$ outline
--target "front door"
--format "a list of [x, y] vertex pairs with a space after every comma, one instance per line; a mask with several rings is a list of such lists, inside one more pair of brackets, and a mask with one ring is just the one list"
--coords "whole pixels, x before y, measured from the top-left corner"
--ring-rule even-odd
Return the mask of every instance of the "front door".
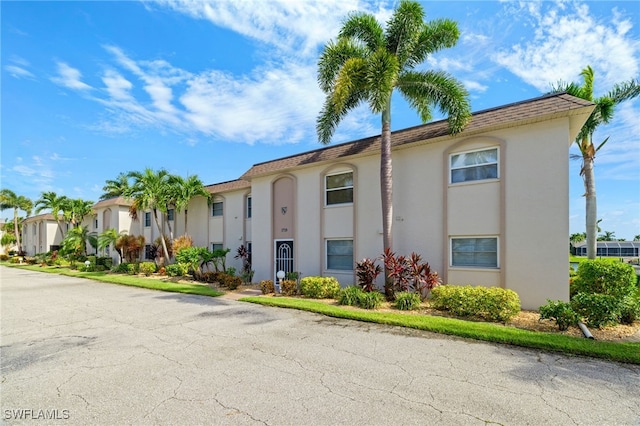
[[275, 251], [274, 249], [275, 258], [274, 283], [277, 283], [277, 279], [276, 275], [278, 271], [284, 271], [286, 275], [287, 273], [294, 272], [294, 261], [293, 240], [275, 240]]

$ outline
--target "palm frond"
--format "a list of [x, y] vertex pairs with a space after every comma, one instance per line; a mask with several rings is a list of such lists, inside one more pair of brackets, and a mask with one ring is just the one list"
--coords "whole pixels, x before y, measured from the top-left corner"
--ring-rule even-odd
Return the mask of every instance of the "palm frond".
[[468, 122], [471, 116], [468, 98], [468, 92], [460, 82], [445, 72], [439, 71], [410, 71], [400, 74], [398, 81], [398, 89], [410, 105], [417, 110], [423, 121], [431, 119], [431, 106], [436, 106], [444, 114], [448, 116], [449, 128], [453, 134], [460, 132]]
[[323, 92], [327, 93], [332, 90], [336, 78], [345, 62], [352, 58], [366, 58], [366, 52], [364, 48], [355, 44], [350, 39], [341, 39], [336, 42], [329, 42], [324, 48], [320, 56], [318, 63], [318, 82], [320, 87]]
[[368, 77], [367, 72], [368, 68], [365, 60], [358, 58], [350, 58], [342, 66], [335, 80], [333, 89], [332, 100], [333, 108], [337, 111], [343, 110], [345, 104], [354, 92], [367, 90], [366, 82]]
[[387, 51], [397, 56], [398, 62], [403, 66], [412, 53], [417, 43], [420, 34], [424, 25], [424, 20], [425, 14], [422, 5], [416, 2], [402, 0], [387, 23], [385, 35]]
[[338, 36], [339, 39], [351, 39], [360, 43], [370, 51], [374, 51], [384, 45], [384, 31], [373, 15], [361, 12], [357, 12], [348, 16], [347, 20], [343, 24]]
[[382, 48], [377, 50], [370, 58], [366, 71], [366, 85], [369, 94], [368, 99], [371, 111], [375, 113], [380, 113], [386, 108], [395, 85], [399, 69], [397, 57], [389, 53], [386, 49]]
[[455, 46], [459, 38], [460, 33], [456, 22], [446, 19], [437, 19], [426, 23], [419, 34], [415, 48], [408, 57], [406, 63], [407, 67], [412, 68], [426, 60], [429, 55], [445, 48], [449, 48]]

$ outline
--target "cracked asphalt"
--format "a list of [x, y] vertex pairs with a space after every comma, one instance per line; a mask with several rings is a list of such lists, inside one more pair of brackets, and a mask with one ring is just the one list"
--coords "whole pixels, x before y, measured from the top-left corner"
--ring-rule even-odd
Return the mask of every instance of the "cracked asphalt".
[[640, 425], [640, 367], [444, 337], [436, 334], [329, 318], [311, 313], [264, 307], [227, 299], [166, 293], [48, 274], [0, 267], [1, 311], [1, 424], [180, 425], [212, 424], [219, 425], [476, 425], [491, 424], [514, 425]]

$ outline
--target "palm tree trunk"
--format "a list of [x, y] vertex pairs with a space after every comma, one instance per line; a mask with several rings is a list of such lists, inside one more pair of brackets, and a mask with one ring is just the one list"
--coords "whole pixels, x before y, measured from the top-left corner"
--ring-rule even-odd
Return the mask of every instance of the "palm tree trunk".
[[595, 259], [597, 252], [597, 206], [596, 199], [595, 178], [593, 165], [594, 161], [594, 157], [588, 154], [583, 154], [583, 180], [585, 188], [586, 206], [586, 232], [587, 254], [588, 259]]
[[187, 228], [188, 230], [187, 225], [188, 209], [185, 209], [184, 214], [185, 214], [184, 219], [184, 235], [188, 235]]
[[[392, 179], [391, 133], [390, 128], [390, 99], [382, 115], [381, 150], [380, 179], [383, 229], [383, 254], [386, 249], [393, 250], [393, 244], [392, 221], [393, 217], [392, 194], [393, 190]], [[388, 298], [393, 298], [393, 293], [392, 283], [389, 276], [389, 272], [385, 266], [385, 293]]]
[[169, 259], [169, 257], [167, 248], [165, 240], [161, 230], [157, 213], [157, 208], [152, 208], [153, 212], [154, 218], [157, 228], [160, 233], [160, 238], [162, 243], [163, 251], [164, 256], [167, 262]]
[[20, 238], [18, 220], [18, 209], [16, 206], [14, 209], [14, 231], [16, 236], [16, 240], [18, 248], [18, 253], [19, 255], [22, 251], [21, 239]]

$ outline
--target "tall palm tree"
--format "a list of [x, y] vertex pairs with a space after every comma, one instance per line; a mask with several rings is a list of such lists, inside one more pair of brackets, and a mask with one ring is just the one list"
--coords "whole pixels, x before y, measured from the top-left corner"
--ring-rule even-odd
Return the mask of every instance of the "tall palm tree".
[[392, 248], [392, 172], [391, 149], [391, 96], [396, 89], [419, 114], [423, 122], [431, 120], [434, 106], [447, 115], [450, 133], [461, 132], [471, 116], [468, 93], [462, 84], [447, 73], [440, 71], [418, 71], [414, 68], [424, 62], [430, 54], [456, 44], [459, 34], [456, 22], [444, 19], [424, 22], [425, 13], [421, 5], [414, 1], [401, 0], [384, 29], [373, 15], [359, 12], [351, 14], [343, 24], [336, 41], [330, 41], [324, 48], [318, 63], [318, 83], [327, 96], [317, 121], [317, 133], [321, 143], [328, 144], [337, 126], [349, 111], [366, 102], [372, 113], [381, 115], [381, 157], [380, 176], [383, 228], [383, 250]]
[[188, 233], [188, 204], [191, 199], [197, 196], [205, 197], [208, 202], [211, 200], [211, 194], [206, 190], [204, 185], [197, 175], [192, 175], [185, 179], [176, 175], [174, 184], [176, 191], [175, 196], [173, 201], [176, 212], [185, 211], [184, 220], [184, 230], [186, 236]]
[[40, 197], [35, 203], [35, 213], [38, 214], [43, 210], [48, 209], [55, 219], [58, 225], [59, 230], [61, 236], [65, 236], [64, 235], [62, 224], [59, 217], [69, 199], [65, 196], [59, 196], [54, 192], [51, 191], [47, 192], [42, 192]]
[[129, 176], [125, 173], [121, 171], [115, 179], [107, 180], [105, 182], [105, 186], [102, 188], [104, 192], [100, 197], [100, 200], [104, 200], [115, 197], [123, 196], [130, 187], [129, 182]]
[[30, 216], [33, 206], [33, 202], [28, 198], [21, 195], [17, 195], [12, 191], [8, 189], [2, 189], [0, 192], [0, 210], [13, 209], [14, 211], [14, 229], [19, 253], [23, 252], [21, 242], [20, 235], [18, 211], [21, 210], [25, 212], [27, 217]]
[[552, 87], [552, 92], [566, 92], [574, 96], [590, 101], [595, 104], [595, 108], [577, 136], [575, 141], [580, 151], [582, 159], [582, 167], [580, 171], [585, 188], [586, 212], [587, 255], [588, 259], [596, 259], [596, 246], [598, 227], [594, 164], [596, 154], [610, 138], [607, 138], [596, 147], [593, 141], [593, 134], [600, 125], [609, 123], [613, 117], [616, 106], [622, 102], [637, 97], [640, 93], [640, 81], [633, 79], [626, 82], [616, 84], [608, 93], [601, 97], [594, 99], [594, 70], [588, 65], [581, 73], [584, 82], [580, 85], [573, 83], [560, 83]]
[[[132, 171], [127, 174], [133, 181], [131, 187], [126, 191], [125, 196], [133, 200], [134, 205], [141, 210], [151, 210], [159, 234], [162, 235], [158, 217], [158, 210], [166, 214], [167, 206], [167, 199], [170, 198], [170, 185], [172, 177], [164, 168], [157, 171], [147, 168], [142, 172]], [[169, 260], [169, 256], [166, 244], [165, 239], [161, 238], [163, 250], [164, 258]]]
[[73, 228], [80, 226], [84, 218], [88, 215], [92, 214], [93, 210], [92, 207], [94, 203], [92, 201], [88, 201], [80, 199], [71, 199], [67, 198], [62, 206], [63, 215], [66, 220], [71, 224]]

